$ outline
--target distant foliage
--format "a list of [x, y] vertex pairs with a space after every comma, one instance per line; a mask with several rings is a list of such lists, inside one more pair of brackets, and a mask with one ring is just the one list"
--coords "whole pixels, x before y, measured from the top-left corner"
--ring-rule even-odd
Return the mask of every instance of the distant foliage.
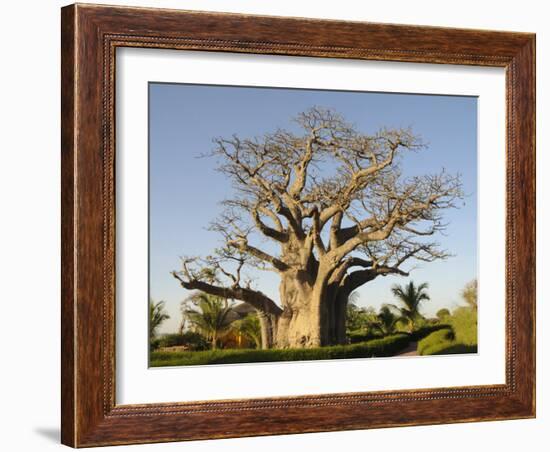
[[378, 327], [382, 334], [387, 335], [393, 334], [397, 328], [397, 324], [400, 319], [397, 315], [393, 313], [389, 305], [385, 305], [381, 307], [381, 308], [377, 316], [378, 323]]
[[149, 299], [149, 341], [151, 342], [156, 336], [159, 328], [162, 323], [171, 317], [165, 312], [165, 301], [160, 301], [156, 303]]
[[350, 302], [347, 307], [346, 328], [348, 334], [352, 332], [362, 332], [362, 334], [372, 334], [377, 329], [378, 319], [376, 311], [371, 307], [359, 307], [354, 302]]
[[477, 353], [477, 310], [471, 307], [462, 307], [455, 310], [446, 320], [449, 325], [450, 329], [443, 329], [434, 332], [428, 335], [418, 343], [418, 353], [422, 355], [473, 353]]
[[463, 300], [467, 303], [468, 307], [473, 308], [471, 309], [477, 310], [478, 304], [478, 284], [476, 278], [465, 285], [461, 293]]
[[443, 321], [448, 318], [451, 314], [448, 308], [443, 308], [439, 310], [438, 310], [436, 314], [437, 319], [439, 319], [439, 321]]
[[477, 345], [478, 340], [477, 335], [477, 310], [465, 307], [459, 308], [454, 311], [452, 317], [449, 318], [449, 322], [455, 332], [456, 340], [459, 343], [467, 345]]
[[154, 340], [153, 346], [155, 350], [159, 348], [179, 346], [186, 346], [190, 350], [205, 350], [209, 349], [209, 342], [204, 336], [196, 332], [188, 331], [181, 334], [168, 334]]

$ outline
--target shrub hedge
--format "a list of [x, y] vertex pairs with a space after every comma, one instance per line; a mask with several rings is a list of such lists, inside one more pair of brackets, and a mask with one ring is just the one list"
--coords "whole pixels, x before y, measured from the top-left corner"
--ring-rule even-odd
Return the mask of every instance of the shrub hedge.
[[443, 330], [447, 331], [451, 331], [451, 326], [447, 324], [436, 324], [434, 325], [426, 325], [421, 327], [415, 331], [411, 335], [411, 339], [414, 341], [419, 341], [425, 338], [435, 332]]
[[423, 355], [437, 355], [460, 354], [477, 353], [477, 345], [468, 345], [459, 343], [447, 342], [442, 342], [434, 345], [425, 349]]
[[354, 330], [356, 331], [351, 331], [347, 333], [347, 337], [350, 343], [353, 344], [369, 341], [375, 339], [383, 338], [383, 334], [376, 332], [367, 332], [364, 330]]
[[382, 357], [392, 356], [407, 347], [410, 341], [409, 334], [398, 334], [357, 344], [332, 346], [304, 349], [271, 349], [267, 350], [247, 349], [236, 349], [216, 350], [189, 352], [151, 352], [150, 363], [151, 367], [213, 364], [225, 364], [259, 362], [294, 361], [336, 359]]
[[426, 352], [435, 347], [437, 347], [443, 344], [447, 346], [452, 343], [453, 337], [453, 332], [448, 328], [435, 331], [425, 337], [418, 342], [417, 350], [418, 354], [422, 355], [431, 354]]
[[477, 311], [466, 307], [462, 307], [455, 310], [452, 316], [448, 320], [454, 330], [456, 337], [456, 342], [470, 346], [477, 345]]
[[464, 329], [460, 328], [457, 333], [455, 329], [447, 329], [449, 328], [436, 331], [430, 334], [418, 342], [417, 351], [419, 355], [437, 355], [454, 354], [477, 353], [477, 342], [471, 335], [471, 331], [468, 331], [466, 335], [464, 333]]

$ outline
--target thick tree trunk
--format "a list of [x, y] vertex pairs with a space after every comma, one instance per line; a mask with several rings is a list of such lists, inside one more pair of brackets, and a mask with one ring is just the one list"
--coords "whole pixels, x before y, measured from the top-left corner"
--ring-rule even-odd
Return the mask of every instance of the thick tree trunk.
[[308, 272], [301, 270], [281, 274], [280, 297], [284, 310], [277, 320], [277, 330], [274, 336], [274, 346], [278, 348], [298, 348], [317, 347], [332, 344], [333, 340], [330, 334], [333, 316], [330, 300], [328, 294], [327, 287], [314, 272]]
[[292, 311], [285, 309], [282, 316], [278, 319], [277, 332], [275, 343], [276, 348], [303, 348], [318, 347], [322, 345], [321, 328], [319, 314], [310, 309]]
[[338, 291], [336, 296], [334, 300], [334, 322], [335, 326], [334, 331], [334, 343], [339, 344], [343, 344], [347, 343], [346, 329], [347, 307], [348, 303], [349, 293], [342, 291]]
[[274, 336], [274, 346], [278, 348], [296, 348], [317, 347], [328, 344], [328, 329], [323, 326], [323, 303], [327, 300], [323, 300], [323, 291], [316, 287], [311, 287], [306, 277], [300, 272], [282, 276], [280, 287], [280, 296], [283, 306], [283, 311], [277, 321], [276, 332]]
[[275, 339], [277, 326], [277, 322], [278, 318], [274, 315], [266, 314], [258, 310], [257, 311], [260, 323], [261, 335], [261, 349], [269, 349], [273, 347]]

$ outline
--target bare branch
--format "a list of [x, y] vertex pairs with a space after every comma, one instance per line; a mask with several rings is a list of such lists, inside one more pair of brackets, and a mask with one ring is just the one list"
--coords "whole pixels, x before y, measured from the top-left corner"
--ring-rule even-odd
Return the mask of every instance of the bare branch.
[[188, 290], [199, 290], [209, 294], [227, 299], [237, 299], [245, 302], [251, 305], [255, 308], [267, 314], [280, 315], [282, 310], [274, 301], [261, 292], [241, 287], [225, 287], [202, 281], [195, 279], [187, 279], [186, 272], [174, 272], [172, 274], [174, 278], [178, 280], [182, 287]]
[[282, 261], [275, 257], [249, 244], [246, 238], [239, 238], [227, 242], [227, 246], [233, 247], [244, 253], [248, 254], [254, 257], [270, 264], [279, 271], [284, 271], [288, 270], [288, 265]]

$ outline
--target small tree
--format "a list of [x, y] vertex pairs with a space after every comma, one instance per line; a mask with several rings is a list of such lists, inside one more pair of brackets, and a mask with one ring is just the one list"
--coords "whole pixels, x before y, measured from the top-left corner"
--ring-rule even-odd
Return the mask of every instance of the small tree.
[[348, 332], [359, 331], [367, 331], [377, 324], [377, 316], [374, 308], [370, 307], [365, 308], [357, 306], [354, 302], [348, 304], [347, 308], [346, 329]]
[[[231, 321], [230, 316], [231, 308], [228, 303], [227, 299], [210, 295], [205, 293], [198, 292], [192, 295], [185, 301], [182, 311], [193, 328], [208, 338], [211, 342], [212, 349], [216, 349], [219, 338], [228, 332], [231, 326]], [[193, 307], [188, 307], [190, 302]]]
[[478, 303], [477, 296], [478, 290], [478, 286], [477, 279], [474, 279], [466, 284], [461, 293], [461, 296], [471, 309], [477, 310]]
[[428, 283], [423, 283], [415, 287], [414, 281], [410, 281], [406, 286], [394, 285], [392, 288], [393, 295], [401, 302], [401, 306], [389, 305], [400, 312], [401, 316], [407, 320], [409, 332], [413, 333], [416, 319], [420, 316], [419, 309], [422, 302], [430, 299], [426, 291], [428, 287]]
[[256, 314], [250, 314], [245, 317], [232, 323], [235, 331], [254, 343], [257, 349], [262, 348], [262, 344], [261, 327], [259, 319]]
[[166, 320], [170, 318], [168, 314], [165, 311], [165, 301], [160, 301], [154, 304], [153, 300], [149, 300], [149, 340], [150, 342], [156, 337], [157, 331], [161, 324]]
[[440, 320], [438, 321], [442, 321], [448, 318], [451, 314], [448, 308], [443, 308], [439, 310], [438, 310], [436, 314], [436, 317]]
[[397, 323], [399, 321], [399, 317], [394, 314], [391, 310], [390, 306], [384, 305], [380, 310], [378, 314], [378, 326], [381, 332], [385, 335], [393, 334], [395, 332]]

